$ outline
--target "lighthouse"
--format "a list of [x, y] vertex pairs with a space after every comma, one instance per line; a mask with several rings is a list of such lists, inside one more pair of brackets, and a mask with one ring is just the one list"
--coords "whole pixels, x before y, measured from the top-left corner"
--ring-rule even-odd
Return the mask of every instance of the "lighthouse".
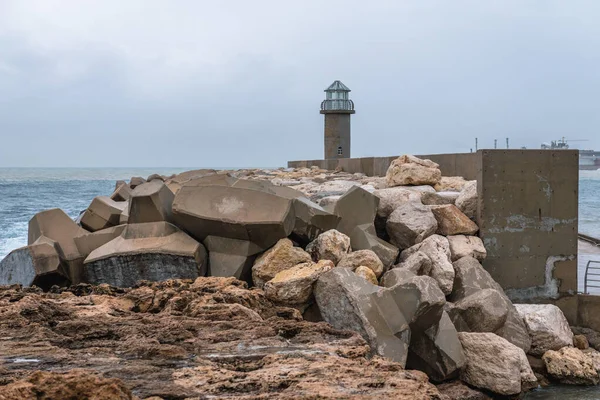
[[320, 113], [324, 115], [324, 159], [351, 158], [351, 126], [350, 122], [351, 114], [355, 113], [353, 101], [349, 99], [349, 95], [350, 89], [337, 79], [325, 90], [326, 98], [321, 104], [321, 108]]

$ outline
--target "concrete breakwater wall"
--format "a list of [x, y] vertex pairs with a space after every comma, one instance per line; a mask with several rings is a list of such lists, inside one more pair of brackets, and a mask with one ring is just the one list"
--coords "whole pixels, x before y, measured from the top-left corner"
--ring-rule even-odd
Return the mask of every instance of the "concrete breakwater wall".
[[[483, 266], [515, 302], [544, 302], [553, 303], [560, 307], [572, 324], [576, 324], [584, 312], [578, 312], [577, 283], [578, 180], [578, 150], [480, 150], [475, 153], [423, 155], [417, 157], [430, 159], [440, 165], [443, 176], [460, 176], [478, 182], [478, 199], [477, 221], [480, 228], [479, 234], [485, 244], [488, 254]], [[394, 156], [347, 159], [292, 161], [287, 165], [294, 168], [315, 166], [326, 169], [340, 168], [346, 172], [358, 172], [374, 176], [384, 176]]]

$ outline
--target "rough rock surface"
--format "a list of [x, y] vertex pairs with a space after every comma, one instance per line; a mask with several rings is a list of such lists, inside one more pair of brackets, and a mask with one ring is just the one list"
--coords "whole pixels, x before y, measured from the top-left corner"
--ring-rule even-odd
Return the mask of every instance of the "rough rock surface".
[[252, 279], [255, 286], [262, 288], [266, 282], [274, 278], [276, 274], [282, 271], [293, 267], [293, 266], [311, 261], [311, 256], [307, 252], [300, 248], [294, 247], [291, 240], [286, 238], [280, 240], [270, 249], [257, 258], [252, 268]]
[[441, 395], [446, 397], [444, 400], [492, 400], [489, 396], [464, 384], [458, 380], [454, 381], [437, 385], [437, 387]]
[[354, 271], [359, 267], [362, 266], [369, 268], [373, 271], [376, 277], [379, 278], [382, 274], [384, 270], [383, 264], [377, 255], [373, 251], [369, 250], [360, 250], [345, 254], [344, 254], [339, 262], [338, 261], [337, 267], [344, 268], [348, 268]]
[[482, 289], [457, 301], [449, 310], [450, 317], [458, 331], [473, 332], [495, 332], [500, 329], [505, 325], [509, 309], [507, 302], [506, 296], [494, 289]]
[[119, 225], [121, 214], [127, 205], [125, 202], [117, 202], [106, 196], [98, 196], [92, 200], [92, 202], [82, 215], [80, 221], [82, 227], [91, 232], [93, 232], [114, 226]]
[[380, 189], [373, 192], [373, 194], [379, 198], [379, 202], [377, 210], [377, 216], [382, 218], [387, 219], [392, 212], [401, 205], [408, 202], [415, 202], [420, 203], [422, 195], [420, 192], [403, 187], [394, 187], [390, 188]]
[[476, 236], [454, 235], [447, 238], [450, 246], [451, 258], [453, 262], [458, 260], [463, 257], [470, 256], [482, 263], [487, 255], [482, 239]]
[[508, 396], [518, 394], [534, 385], [537, 380], [532, 371], [523, 350], [504, 339], [492, 333], [470, 333], [462, 332], [458, 334], [466, 359], [466, 364], [459, 375], [461, 380], [472, 386], [483, 389], [502, 395]]
[[350, 238], [346, 235], [336, 230], [332, 229], [321, 234], [312, 242], [307, 246], [306, 250], [312, 257], [313, 261], [318, 261], [324, 259], [332, 261], [336, 265], [345, 255], [351, 251], [350, 242]]
[[470, 181], [465, 185], [460, 194], [456, 200], [455, 205], [468, 217], [472, 220], [476, 222], [477, 216], [477, 207], [478, 202], [477, 183], [476, 181]]
[[447, 191], [460, 192], [468, 182], [461, 176], [445, 176], [441, 178], [439, 183], [434, 186], [434, 189], [439, 192]]
[[321, 260], [317, 263], [309, 262], [299, 264], [289, 269], [278, 272], [273, 279], [265, 283], [264, 288], [265, 294], [268, 299], [274, 302], [291, 306], [296, 305], [302, 305], [307, 303], [312, 299], [313, 291], [313, 285], [321, 275], [334, 267], [333, 261], [328, 260]]
[[422, 242], [425, 239], [435, 233], [438, 228], [438, 224], [430, 208], [419, 203], [413, 202], [407, 202], [396, 208], [391, 214], [387, 220], [386, 225], [386, 230], [390, 238], [391, 243], [400, 248], [405, 249]]
[[561, 310], [554, 305], [548, 304], [514, 304], [519, 314], [524, 321], [531, 338], [531, 348], [529, 353], [534, 355], [541, 356], [549, 350], [558, 350], [564, 347], [573, 346], [573, 334], [565, 317]]
[[[364, 359], [369, 350], [364, 340], [354, 332], [337, 330], [325, 323], [312, 323], [300, 320], [297, 311], [273, 305], [257, 290], [248, 290], [245, 283], [229, 278], [200, 278], [195, 281], [172, 281], [143, 285], [135, 289], [120, 289], [107, 286], [78, 285], [59, 293], [42, 293], [38, 290], [15, 287], [0, 287], [0, 353], [10, 361], [0, 367], [0, 393], [10, 400], [37, 400], [41, 397], [27, 397], [20, 388], [39, 388], [47, 391], [48, 398], [84, 398], [76, 390], [84, 389], [85, 396], [113, 388], [108, 397], [96, 397], [97, 400], [129, 399], [129, 390], [141, 398], [156, 397], [166, 399], [205, 398], [270, 399], [328, 398], [441, 400], [439, 393], [422, 372], [403, 370], [402, 365], [378, 358]], [[85, 368], [96, 373], [93, 377], [68, 370]], [[120, 379], [126, 387], [123, 398], [119, 392], [121, 385], [116, 379]], [[60, 397], [64, 393], [72, 393], [74, 397]], [[58, 372], [36, 374], [37, 370]]]
[[421, 200], [422, 204], [427, 205], [440, 205], [455, 204], [459, 194], [458, 192], [446, 191], [436, 192], [435, 193], [427, 192], [422, 193]]
[[579, 327], [573, 326], [575, 327], [570, 327], [575, 336], [580, 334], [585, 336], [590, 346], [598, 351], [600, 348], [600, 333], [594, 330], [589, 328]]
[[551, 378], [563, 384], [578, 385], [597, 385], [599, 382], [599, 376], [594, 366], [592, 357], [591, 357], [575, 347], [564, 347], [557, 351], [549, 350], [541, 357], [545, 363], [548, 374]]
[[431, 259], [431, 269], [429, 275], [437, 281], [441, 289], [445, 295], [449, 295], [452, 291], [454, 283], [455, 273], [454, 268], [450, 260], [450, 250], [448, 241], [445, 237], [438, 235], [433, 235], [421, 242], [403, 251], [400, 257], [401, 262], [405, 262], [412, 255], [420, 251], [426, 254]]
[[428, 255], [420, 251], [416, 251], [410, 255], [404, 260], [393, 268], [405, 269], [410, 271], [417, 275], [429, 275], [431, 271], [432, 266], [432, 262]]
[[578, 335], [574, 335], [573, 338], [573, 346], [581, 350], [584, 350], [589, 348], [589, 344], [587, 339], [585, 335], [580, 334]]
[[436, 233], [444, 236], [459, 235], [474, 235], [479, 229], [477, 225], [458, 208], [452, 204], [447, 205], [433, 206], [430, 207], [437, 222], [437, 229]]
[[423, 160], [413, 156], [404, 155], [392, 161], [386, 173], [386, 182], [389, 187], [408, 185], [437, 185], [441, 180], [441, 173], [439, 169], [439, 165], [429, 160]]
[[377, 277], [371, 268], [364, 266], [358, 266], [354, 271], [355, 274], [360, 277], [375, 285], [379, 284]]

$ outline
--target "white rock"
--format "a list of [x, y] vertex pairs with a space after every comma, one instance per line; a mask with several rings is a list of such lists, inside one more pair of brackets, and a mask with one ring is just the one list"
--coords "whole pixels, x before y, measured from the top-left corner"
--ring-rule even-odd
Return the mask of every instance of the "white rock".
[[402, 262], [406, 260], [413, 254], [419, 251], [424, 252], [432, 261], [431, 270], [429, 275], [436, 280], [442, 291], [445, 295], [449, 295], [452, 291], [455, 274], [454, 268], [450, 259], [450, 250], [448, 240], [443, 236], [433, 234], [422, 242], [405, 250], [401, 253], [400, 260]]
[[532, 345], [529, 353], [533, 355], [541, 356], [549, 350], [558, 350], [564, 347], [569, 347], [573, 346], [573, 334], [567, 320], [561, 310], [554, 305], [548, 304], [514, 304], [519, 314], [524, 321], [532, 341]]
[[405, 155], [393, 161], [389, 167], [386, 174], [386, 179], [388, 187], [407, 185], [435, 185], [441, 181], [441, 173], [439, 169], [439, 165], [429, 160], [423, 160], [413, 156]]
[[372, 193], [380, 199], [377, 211], [377, 215], [382, 218], [388, 218], [391, 213], [399, 206], [407, 202], [414, 202], [421, 203], [421, 192], [408, 189], [404, 187], [394, 187], [392, 188], [388, 188], [376, 190]]
[[448, 236], [447, 238], [449, 242], [451, 254], [451, 260], [455, 261], [466, 256], [470, 256], [476, 259], [481, 263], [487, 255], [487, 253], [482, 240], [476, 236], [455, 235], [453, 236]]
[[455, 205], [466, 215], [472, 220], [476, 221], [477, 215], [477, 206], [478, 200], [477, 185], [477, 181], [469, 181], [464, 187], [457, 199]]
[[415, 202], [407, 202], [396, 208], [389, 217], [386, 223], [386, 230], [390, 238], [390, 242], [401, 249], [405, 249], [423, 241], [425, 239], [435, 233], [438, 226], [437, 220], [429, 207]]
[[334, 229], [332, 229], [321, 234], [313, 241], [307, 245], [306, 250], [312, 257], [313, 261], [323, 260], [323, 259], [332, 261], [335, 265], [341, 260], [343, 256], [351, 251], [350, 238], [346, 235]]

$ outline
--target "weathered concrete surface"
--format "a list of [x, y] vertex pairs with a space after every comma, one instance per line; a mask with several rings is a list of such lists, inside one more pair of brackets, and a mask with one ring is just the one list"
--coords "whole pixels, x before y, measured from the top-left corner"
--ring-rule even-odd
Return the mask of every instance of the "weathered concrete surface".
[[174, 196], [170, 189], [160, 180], [154, 180], [154, 181], [141, 184], [132, 191], [129, 201], [128, 216], [128, 224], [155, 222], [164, 221], [171, 222], [172, 218], [172, 207]]
[[83, 234], [74, 238], [75, 243], [78, 250], [82, 257], [86, 257], [94, 250], [119, 236], [127, 225], [118, 225], [113, 227], [108, 228], [91, 233]]
[[207, 236], [203, 243], [209, 254], [208, 267], [208, 276], [223, 277], [234, 277], [243, 281], [250, 282], [251, 269], [257, 254], [261, 252], [261, 248], [251, 242], [242, 240], [225, 238], [216, 236]]
[[82, 227], [91, 232], [93, 232], [115, 226], [119, 224], [121, 214], [127, 205], [128, 203], [115, 201], [106, 196], [97, 196], [92, 202], [82, 215], [80, 221]]
[[207, 264], [206, 260], [207, 256], [204, 246], [193, 239], [173, 225], [166, 222], [155, 222], [142, 224], [130, 224], [125, 228], [120, 236], [91, 252], [85, 261], [84, 268], [87, 281], [94, 284], [106, 283], [114, 286], [131, 287], [141, 280], [159, 281], [176, 278], [183, 279], [192, 279], [206, 274]]

